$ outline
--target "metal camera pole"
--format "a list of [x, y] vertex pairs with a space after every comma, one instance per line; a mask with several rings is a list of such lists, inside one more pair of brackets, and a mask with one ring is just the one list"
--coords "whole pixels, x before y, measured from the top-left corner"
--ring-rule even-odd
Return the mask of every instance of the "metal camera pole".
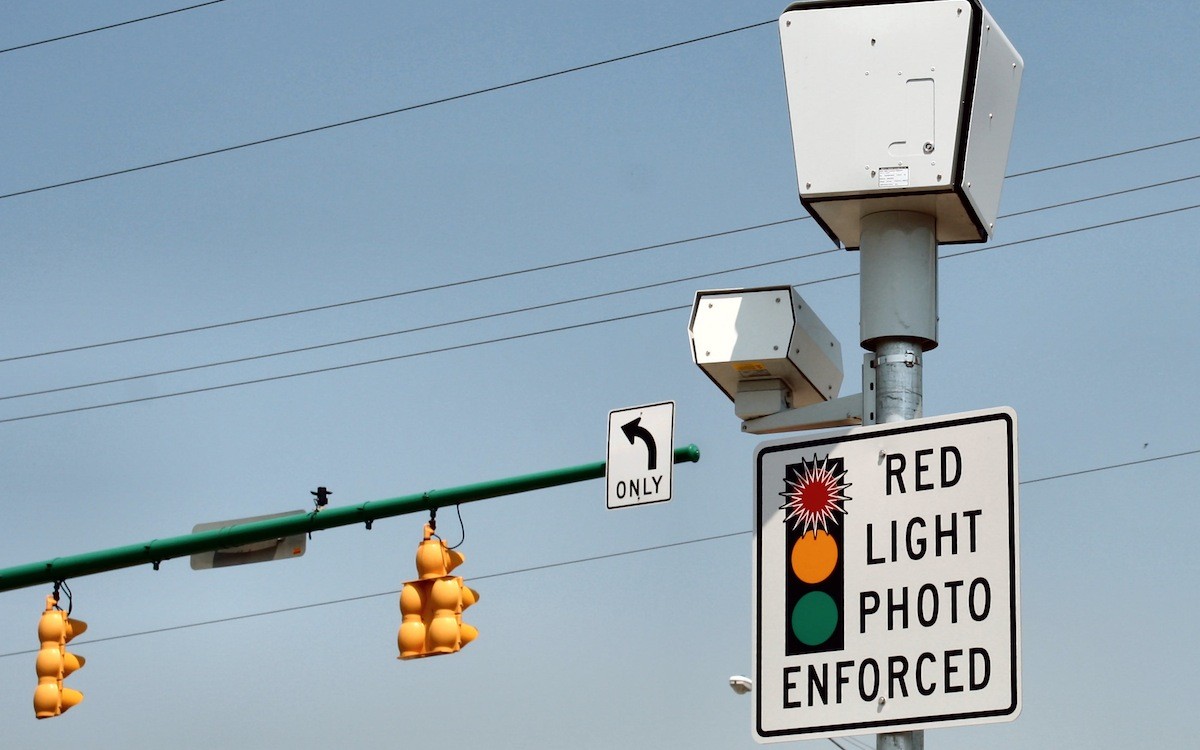
[[[997, 218], [1024, 62], [980, 0], [795, 0], [780, 17], [779, 30], [800, 200], [836, 244], [860, 250], [860, 341], [866, 350], [861, 407], [863, 424], [895, 423], [923, 417], [923, 355], [937, 346], [937, 244], [988, 242]], [[787, 704], [771, 721], [769, 737], [877, 729], [877, 750], [923, 750], [923, 731], [907, 727], [1009, 720], [1016, 714], [963, 716], [927, 714], [924, 701], [913, 698], [907, 701], [862, 702], [853, 719], [835, 723], [833, 712], [816, 717], [810, 705], [803, 712]], [[771, 427], [782, 418], [771, 416], [758, 419]], [[902, 426], [880, 434], [900, 434]]]
[[[923, 417], [922, 354], [937, 346], [937, 248], [934, 216], [909, 211], [884, 211], [863, 217], [860, 250], [860, 333], [863, 347], [874, 354], [872, 365], [875, 371], [875, 423], [889, 423]], [[877, 734], [876, 750], [923, 750], [923, 730]]]

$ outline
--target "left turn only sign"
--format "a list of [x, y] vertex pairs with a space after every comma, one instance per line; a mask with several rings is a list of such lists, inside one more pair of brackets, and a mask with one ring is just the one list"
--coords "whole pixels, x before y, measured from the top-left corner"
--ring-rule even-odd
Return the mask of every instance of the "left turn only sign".
[[674, 401], [615, 410], [609, 413], [608, 428], [606, 477], [607, 483], [607, 508], [612, 509], [666, 501], [671, 499], [673, 462]]

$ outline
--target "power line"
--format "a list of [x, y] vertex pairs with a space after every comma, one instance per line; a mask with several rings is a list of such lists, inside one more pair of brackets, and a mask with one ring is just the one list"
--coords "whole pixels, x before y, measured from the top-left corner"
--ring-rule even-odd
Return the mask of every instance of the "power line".
[[1030, 484], [1077, 476], [1112, 469], [1126, 467], [1158, 461], [1192, 455], [1200, 454], [1200, 450], [1192, 450], [1168, 455], [1113, 464], [1101, 467], [1088, 469], [1048, 476], [1030, 480], [1022, 481], [1021, 484]]
[[[390, 590], [381, 592], [300, 605], [180, 625], [77, 642], [78, 645], [102, 642], [228, 622], [319, 607], [396, 595], [400, 590]], [[471, 581], [485, 580], [579, 564], [714, 541], [749, 534], [749, 531], [738, 531], [694, 539], [586, 557], [472, 577]], [[31, 650], [0, 654], [0, 658], [36, 652]]]
[[[0, 195], [1, 200], [94, 181], [226, 153], [400, 114], [546, 80], [665, 51], [775, 24], [777, 19], [768, 20], [573, 67], [390, 110], [210, 150], [164, 160]], [[1051, 167], [1046, 167], [1013, 174], [1008, 177], [1021, 177], [1067, 166], [1073, 166], [1146, 151], [1200, 139], [1200, 134], [1164, 143], [1127, 150], [1119, 153], [1088, 158]]]
[[[276, 319], [458, 287], [576, 265], [737, 234], [807, 220], [809, 216], [801, 216], [629, 249], [433, 285], [304, 308], [167, 331], [0, 358], [0, 364], [10, 362], [170, 337]], [[1007, 218], [1168, 185], [1195, 179], [1200, 175], [1192, 176], [1138, 187], [1083, 199], [1002, 215], [997, 218]], [[1008, 176], [1014, 177], [1066, 168], [1082, 163], [1101, 160], [1200, 139], [1196, 136], [1161, 144], [1102, 155], [1081, 161], [1052, 165]]]
[[203, 7], [225, 2], [225, 0], [210, 0], [201, 3], [155, 14], [72, 33], [28, 43], [0, 50], [0, 54], [11, 52], [82, 36], [159, 18], [192, 10]]
[[693, 44], [707, 41], [776, 23], [773, 19], [767, 21], [689, 39], [540, 75], [385, 111], [242, 143], [155, 162], [0, 195], [2, 200], [128, 174], [258, 146], [405, 113], [542, 81]]
[[[482, 580], [545, 570], [577, 564], [621, 557], [648, 552], [674, 548], [730, 538], [751, 533], [747, 530], [727, 533], [694, 539], [611, 553], [517, 569], [500, 573], [488, 574], [471, 578], [472, 581]], [[386, 592], [387, 595], [397, 594], [399, 590]]]
[[150, 340], [205, 331], [321, 311], [459, 287], [624, 256], [783, 225], [809, 219], [803, 216], [704, 234], [682, 239], [658, 243], [576, 259], [545, 264], [514, 270], [339, 302], [244, 318], [235, 320], [101, 342], [21, 355], [0, 358], [0, 363], [16, 361]]
[[1111, 227], [1148, 219], [1162, 217], [1200, 208], [1200, 203], [1188, 206], [1181, 207], [1103, 223], [1094, 225], [1047, 234], [1036, 237], [1013, 241], [990, 247], [986, 246], [949, 253], [939, 257], [943, 259], [965, 256], [1003, 247], [1010, 247], [1037, 241], [1065, 236], [1098, 229]]
[[763, 268], [839, 252], [838, 247], [826, 250], [682, 277], [588, 295], [430, 324], [394, 331], [267, 353], [141, 374], [4, 396], [0, 396], [0, 401], [50, 394], [211, 368], [312, 351], [453, 326], [473, 322], [477, 322], [604, 298], [738, 272]]
[[119, 406], [216, 391], [237, 387], [283, 380], [310, 375], [350, 369], [375, 364], [397, 361], [433, 354], [467, 349], [490, 344], [512, 341], [619, 321], [629, 320], [687, 307], [683, 306], [625, 315], [611, 318], [504, 336], [490, 339], [363, 361], [243, 381], [130, 399], [4, 419], [0, 419], [0, 424]]
[[1200, 174], [1163, 181], [1151, 184], [1124, 189], [1094, 196], [1066, 201], [1050, 205], [1000, 215], [998, 218], [1011, 218], [1080, 204], [1097, 200], [1126, 195], [1137, 192], [1200, 179]]
[[[0, 401], [52, 394], [200, 370], [319, 350], [513, 315], [653, 288], [775, 265], [837, 252], [833, 249], [754, 264], [557, 301], [371, 335], [259, 354], [127, 376], [1, 396]], [[429, 290], [474, 283], [480, 280], [499, 278], [634, 253], [795, 222], [808, 217], [800, 217], [673, 241], [527, 269], [373, 297], [366, 300], [385, 299]], [[1009, 218], [1093, 201], [1183, 182], [1200, 178], [1200, 174], [1072, 200], [1003, 215], [998, 218]], [[356, 304], [363, 299], [308, 309], [325, 309], [329, 307]], [[62, 351], [73, 351], [107, 345], [96, 344]], [[0, 361], [28, 358], [40, 355], [25, 355]], [[291, 311], [277, 316], [298, 314], [303, 311]], [[143, 338], [172, 335], [168, 333]], [[238, 322], [217, 325], [228, 326]]]
[[[671, 307], [521, 333], [386, 357], [228, 383], [116, 401], [0, 419], [0, 424], [16, 422], [178, 397], [337, 371], [494, 344], [628, 320], [664, 313], [690, 309], [690, 304]], [[943, 259], [958, 257], [1106, 228], [1179, 213], [1200, 208], [1200, 203], [1189, 206], [1092, 225], [989, 246], [949, 253], [939, 257]], [[843, 274], [799, 283], [795, 286], [807, 286], [855, 277], [858, 272]]]
[[[76, 645], [91, 644], [174, 631], [314, 608], [397, 595], [399, 589], [317, 602], [160, 628], [80, 641]], [[498, 578], [651, 552], [728, 539], [753, 534], [753, 529], [739, 531], [579, 558], [472, 577], [467, 580], [474, 581]], [[1134, 465], [1167, 460], [1200, 454], [1200, 448], [1187, 451], [1130, 462], [1112, 464], [1021, 481], [1019, 485], [1025, 485], [1128, 467]], [[19, 651], [0, 654], [0, 658], [36, 653], [37, 649]]]
[[1007, 175], [1007, 178], [1016, 178], [1045, 172], [1055, 168], [1071, 167], [1095, 162], [1107, 159], [1139, 153], [1170, 146], [1177, 145], [1193, 141], [1200, 140], [1200, 134], [1167, 142], [1136, 148], [1102, 156], [1087, 158], [1062, 164], [1055, 167], [1046, 167], [1034, 169]]

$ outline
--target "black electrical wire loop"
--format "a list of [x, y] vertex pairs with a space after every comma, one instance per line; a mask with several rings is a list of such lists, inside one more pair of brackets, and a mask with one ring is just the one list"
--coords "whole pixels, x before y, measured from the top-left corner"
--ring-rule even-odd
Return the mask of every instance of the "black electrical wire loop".
[[448, 548], [452, 550], [456, 549], [462, 545], [465, 540], [465, 526], [463, 523], [461, 512], [461, 504], [456, 504], [455, 506], [462, 535], [458, 543]]
[[67, 616], [70, 616], [73, 606], [73, 597], [70, 588], [64, 580], [54, 582], [52, 595], [55, 602], [54, 608], [62, 611], [62, 607], [58, 604], [61, 600], [61, 591], [65, 591], [67, 600]]

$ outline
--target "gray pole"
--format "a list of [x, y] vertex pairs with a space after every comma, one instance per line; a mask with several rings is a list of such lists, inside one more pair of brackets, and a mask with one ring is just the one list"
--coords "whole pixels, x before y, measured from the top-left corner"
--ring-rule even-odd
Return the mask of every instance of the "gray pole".
[[[922, 363], [923, 353], [937, 346], [937, 248], [934, 216], [907, 211], [886, 211], [862, 217], [860, 245], [860, 333], [863, 348], [875, 354], [875, 423], [888, 423], [918, 418], [923, 415]], [[876, 750], [924, 750], [923, 730], [877, 734]]]

